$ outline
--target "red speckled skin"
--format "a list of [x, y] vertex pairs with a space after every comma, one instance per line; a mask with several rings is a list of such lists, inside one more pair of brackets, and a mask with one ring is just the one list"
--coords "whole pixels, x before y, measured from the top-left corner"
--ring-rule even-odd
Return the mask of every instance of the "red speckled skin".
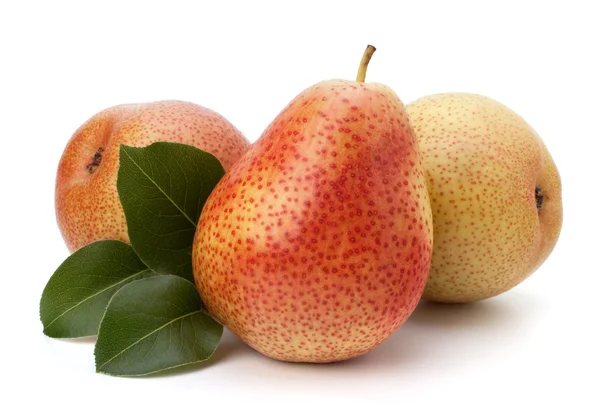
[[[145, 146], [158, 141], [184, 143], [214, 154], [221, 162], [225, 170], [229, 169], [249, 147], [250, 143], [235, 127], [222, 116], [211, 110], [195, 104], [179, 101], [162, 101], [156, 102], [115, 106], [98, 113], [83, 124], [70, 139], [59, 162], [55, 188], [55, 206], [58, 225], [68, 249], [72, 252], [91, 242], [104, 239], [115, 239], [129, 243], [125, 219], [116, 188], [119, 152], [119, 144], [134, 146]], [[92, 160], [99, 147], [104, 149], [100, 165], [91, 175], [86, 167]]]
[[193, 247], [193, 268], [197, 287], [202, 298], [215, 317], [254, 349], [274, 359], [297, 362], [332, 362], [359, 356], [379, 345], [407, 319], [421, 298], [430, 265], [432, 246], [432, 221], [425, 180], [414, 135], [402, 103], [392, 90], [383, 85], [334, 80], [320, 83], [304, 91], [281, 112], [259, 139], [222, 180], [211, 194], [201, 215]]

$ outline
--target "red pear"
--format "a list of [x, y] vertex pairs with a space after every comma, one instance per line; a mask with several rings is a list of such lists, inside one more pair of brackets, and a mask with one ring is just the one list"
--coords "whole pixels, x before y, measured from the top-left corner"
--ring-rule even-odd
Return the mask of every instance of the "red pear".
[[68, 248], [72, 252], [91, 242], [104, 239], [114, 239], [129, 243], [125, 218], [116, 187], [119, 162], [119, 145], [146, 146], [154, 142], [162, 141], [188, 144], [214, 154], [226, 170], [241, 157], [250, 145], [247, 139], [228, 121], [216, 112], [195, 104], [179, 101], [161, 101], [139, 104], [121, 105], [109, 108], [95, 115], [87, 121], [75, 132], [66, 146], [58, 166], [55, 190], [55, 205], [58, 225]]
[[432, 247], [432, 221], [425, 178], [415, 138], [403, 104], [396, 94], [386, 85], [364, 82], [366, 67], [374, 48], [369, 46], [361, 64], [357, 81], [333, 80], [321, 82], [303, 91], [285, 108], [214, 189], [203, 209], [194, 241], [193, 264], [196, 285], [208, 309], [215, 317], [254, 349], [274, 359], [298, 362], [334, 362], [362, 355], [382, 343], [409, 317], [421, 297], [430, 267]]

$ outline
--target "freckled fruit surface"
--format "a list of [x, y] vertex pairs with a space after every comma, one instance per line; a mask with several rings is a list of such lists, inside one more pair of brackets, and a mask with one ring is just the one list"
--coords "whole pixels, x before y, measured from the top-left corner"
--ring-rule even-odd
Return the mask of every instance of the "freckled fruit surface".
[[161, 101], [141, 104], [121, 105], [109, 108], [93, 116], [76, 131], [67, 144], [58, 166], [55, 189], [55, 206], [58, 225], [68, 249], [72, 252], [91, 242], [103, 239], [115, 239], [129, 243], [125, 218], [119, 199], [116, 186], [119, 161], [119, 145], [146, 146], [159, 141], [182, 143], [194, 146], [215, 155], [226, 170], [249, 148], [249, 142], [232, 124], [216, 112], [192, 103], [177, 101]]
[[276, 118], [259, 139], [223, 179], [210, 196], [201, 215], [193, 247], [194, 276], [201, 297], [215, 317], [257, 351], [275, 359], [298, 362], [332, 362], [359, 356], [379, 345], [408, 318], [421, 297], [430, 265], [432, 246], [431, 214], [424, 175], [415, 139], [402, 102], [390, 88], [380, 84], [333, 80], [319, 83], [301, 93]]
[[557, 242], [562, 224], [561, 182], [557, 168], [548, 150], [536, 132], [517, 114], [505, 106], [489, 98], [473, 94], [453, 93], [424, 97], [406, 106], [418, 141], [425, 168], [434, 221], [434, 247], [431, 271], [424, 294], [425, 299], [442, 302], [469, 302], [493, 297], [509, 290], [530, 276], [547, 258]]

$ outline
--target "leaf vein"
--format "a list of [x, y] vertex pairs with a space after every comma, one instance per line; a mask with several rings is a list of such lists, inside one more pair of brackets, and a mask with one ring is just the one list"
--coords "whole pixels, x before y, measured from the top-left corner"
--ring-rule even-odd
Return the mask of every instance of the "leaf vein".
[[101, 370], [106, 364], [107, 364], [113, 361], [113, 360], [144, 340], [155, 334], [178, 320], [182, 320], [187, 317], [191, 316], [197, 313], [202, 313], [201, 309], [176, 317], [142, 337], [138, 339], [133, 343], [123, 349], [106, 361], [100, 366], [97, 368]]

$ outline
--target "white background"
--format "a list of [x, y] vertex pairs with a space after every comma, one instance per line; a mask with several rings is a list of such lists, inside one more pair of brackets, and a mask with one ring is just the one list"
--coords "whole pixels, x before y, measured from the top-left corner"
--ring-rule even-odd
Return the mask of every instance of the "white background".
[[[70, 3], [55, 1], [2, 1], [0, 8], [0, 212], [3, 272], [0, 311], [1, 416], [85, 417], [168, 416], [337, 416], [546, 416], [552, 411], [568, 417], [598, 417], [599, 359], [599, 208], [600, 32], [593, 1], [389, 1], [365, 0], [359, 3], [316, 1], [178, 2], [81, 1]], [[43, 335], [38, 313], [39, 299], [48, 278], [68, 254], [55, 222], [53, 197], [56, 166], [67, 140], [79, 125], [101, 109], [121, 103], [173, 99], [188, 100], [218, 110], [254, 142], [274, 116], [301, 90], [326, 78], [353, 78], [367, 42], [377, 47], [366, 78], [390, 85], [406, 103], [430, 93], [464, 91], [489, 95], [520, 113], [543, 136], [562, 174], [565, 217], [561, 238], [549, 260], [520, 286], [492, 300], [465, 306], [421, 305], [396, 333], [380, 347], [358, 359], [334, 365], [293, 365], [266, 359], [227, 333], [213, 359], [202, 367], [150, 378], [116, 378], [94, 373], [93, 341], [52, 340]]]

